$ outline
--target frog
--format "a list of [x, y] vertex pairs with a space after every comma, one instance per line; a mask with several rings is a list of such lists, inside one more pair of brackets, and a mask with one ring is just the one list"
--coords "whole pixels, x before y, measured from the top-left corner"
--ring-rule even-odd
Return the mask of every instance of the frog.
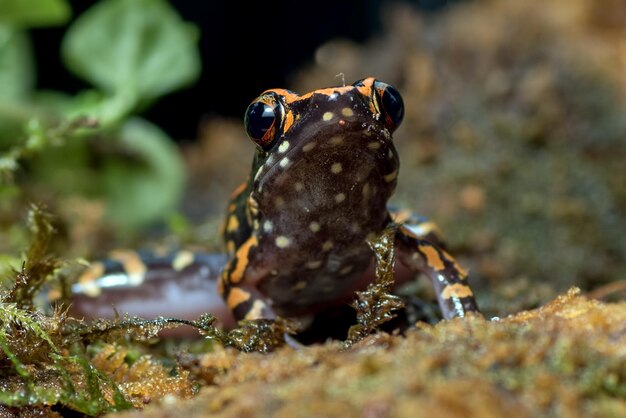
[[[241, 320], [266, 320], [278, 317], [297, 318], [313, 315], [329, 306], [344, 303], [374, 280], [374, 254], [368, 243], [388, 228], [394, 227], [393, 243], [396, 255], [395, 280], [398, 285], [422, 274], [431, 282], [443, 319], [451, 319], [479, 312], [466, 270], [445, 250], [441, 233], [434, 223], [409, 211], [390, 210], [389, 201], [397, 187], [400, 161], [392, 136], [404, 118], [404, 100], [396, 88], [371, 76], [347, 85], [319, 89], [302, 95], [290, 90], [278, 88], [264, 91], [246, 109], [243, 126], [256, 149], [249, 177], [233, 193], [227, 208], [222, 233], [226, 254], [199, 254], [186, 251], [147, 261], [134, 253], [120, 253], [109, 266], [100, 263], [83, 274], [74, 288], [75, 306], [84, 313], [104, 315], [102, 306], [116, 305], [118, 310], [139, 314], [147, 302], [155, 311], [178, 307], [178, 315], [193, 315], [205, 309], [222, 316], [225, 325]], [[106, 299], [98, 302], [85, 294]]]

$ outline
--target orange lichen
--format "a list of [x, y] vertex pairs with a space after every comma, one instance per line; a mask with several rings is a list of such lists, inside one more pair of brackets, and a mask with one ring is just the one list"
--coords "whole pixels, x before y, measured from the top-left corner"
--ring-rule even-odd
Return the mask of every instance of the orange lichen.
[[182, 399], [189, 398], [196, 392], [189, 377], [189, 371], [167, 368], [153, 358], [147, 355], [141, 356], [133, 362], [129, 364], [126, 359], [130, 351], [126, 348], [118, 345], [106, 345], [92, 358], [92, 364], [99, 370], [107, 375], [116, 383], [126, 399], [132, 403], [134, 407], [139, 408], [152, 401], [159, 401], [166, 395], [172, 395]]

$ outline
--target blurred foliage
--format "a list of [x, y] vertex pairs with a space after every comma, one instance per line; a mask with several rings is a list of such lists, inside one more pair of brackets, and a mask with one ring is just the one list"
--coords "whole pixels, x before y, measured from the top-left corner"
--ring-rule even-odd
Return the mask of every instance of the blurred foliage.
[[[68, 24], [72, 11], [65, 0], [0, 0], [0, 237], [0, 388], [0, 416], [10, 408], [28, 415], [28, 411], [45, 416], [56, 416], [50, 406], [91, 416], [136, 406], [170, 392], [186, 398], [195, 392], [186, 374], [143, 354], [127, 357], [127, 337], [143, 340], [153, 338], [161, 330], [177, 325], [175, 320], [141, 321], [133, 317], [89, 324], [71, 318], [62, 309], [45, 315], [34, 302], [51, 283], [60, 280], [71, 266], [52, 255], [54, 241], [65, 234], [64, 227], [77, 212], [97, 212], [102, 206], [106, 223], [126, 234], [168, 216], [178, 202], [185, 177], [179, 151], [161, 129], [136, 115], [164, 95], [193, 82], [200, 72], [196, 29], [182, 21], [166, 0], [102, 0]], [[28, 32], [31, 28], [69, 24], [60, 49], [67, 69], [94, 86], [73, 96], [62, 91], [36, 91], [36, 68]], [[80, 219], [73, 222], [86, 229], [80, 237], [69, 235], [70, 242], [96, 239]], [[54, 225], [49, 214], [31, 202], [44, 203], [57, 210]], [[80, 209], [74, 202], [104, 202]], [[27, 212], [27, 222], [19, 222]], [[110, 340], [115, 346], [101, 343]]]
[[[0, 0], [0, 230], [7, 230], [29, 201], [43, 202], [76, 196], [103, 201], [107, 223], [127, 232], [163, 218], [171, 212], [179, 200], [184, 180], [184, 169], [178, 151], [166, 134], [155, 125], [135, 115], [164, 95], [194, 82], [200, 71], [200, 60], [196, 45], [198, 37], [196, 28], [180, 19], [175, 10], [165, 0], [104, 0], [97, 3], [69, 24], [61, 46], [62, 56], [67, 69], [91, 84], [93, 88], [71, 95], [64, 92], [35, 90], [36, 71], [28, 31], [32, 27], [67, 24], [71, 14], [69, 4], [63, 0]], [[17, 242], [24, 244], [24, 234]]]

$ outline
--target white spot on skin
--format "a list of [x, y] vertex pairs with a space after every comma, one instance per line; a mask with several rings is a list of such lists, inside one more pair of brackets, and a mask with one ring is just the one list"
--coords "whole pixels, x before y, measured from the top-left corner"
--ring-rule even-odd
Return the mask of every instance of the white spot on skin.
[[333, 244], [332, 241], [327, 241], [322, 244], [322, 250], [326, 252], [331, 250], [333, 248]]
[[336, 135], [338, 136], [334, 136], [329, 139], [329, 143], [332, 145], [341, 145], [343, 142], [343, 138], [344, 137]]
[[312, 270], [319, 268], [322, 264], [322, 261], [318, 260], [314, 261], [310, 261], [306, 263], [306, 268]]
[[265, 163], [265, 165], [269, 167], [270, 166], [273, 164], [274, 157], [272, 153], [267, 159]]
[[389, 149], [387, 158], [391, 160], [392, 158], [393, 160], [394, 155], [393, 151], [390, 149]]
[[343, 168], [342, 165], [340, 162], [335, 162], [337, 163], [332, 164], [331, 168], [331, 172], [334, 174], [340, 174]]
[[342, 268], [339, 272], [340, 275], [345, 275], [349, 273], [353, 270], [353, 266], [352, 265], [348, 265], [348, 266]]
[[342, 115], [345, 117], [351, 117], [355, 114], [354, 113], [352, 109], [346, 107], [341, 110]]
[[334, 118], [334, 114], [331, 112], [325, 112], [322, 117], [323, 121], [325, 121], [327, 122]]
[[278, 248], [279, 248], [283, 249], [289, 247], [291, 243], [291, 241], [288, 237], [281, 235], [277, 237], [276, 236], [275, 243]]
[[364, 199], [369, 199], [371, 192], [369, 183], [366, 183], [363, 187], [362, 192]]
[[381, 146], [380, 142], [374, 141], [375, 142], [370, 142], [367, 146], [368, 149], [375, 150], [379, 149]]
[[310, 223], [309, 228], [312, 232], [318, 232], [320, 230], [320, 226], [319, 223], [314, 221]]
[[269, 233], [273, 230], [273, 225], [271, 221], [267, 220], [265, 220], [263, 224], [263, 228], [264, 232]]
[[307, 282], [303, 280], [298, 282], [290, 289], [293, 291], [299, 291], [307, 287]]
[[290, 146], [290, 143], [287, 141], [285, 141], [281, 143], [278, 149], [278, 151], [279, 153], [283, 153], [287, 151]]
[[296, 182], [294, 185], [294, 189], [299, 192], [300, 191], [302, 191], [304, 187], [302, 183], [300, 182]]
[[288, 157], [285, 157], [280, 161], [279, 165], [283, 168], [287, 167], [289, 165], [290, 161]]
[[302, 147], [302, 151], [305, 152], [305, 153], [310, 151], [315, 148], [316, 144], [316, 142], [310, 142], [308, 143]]
[[328, 285], [324, 287], [323, 286], [322, 291], [325, 293], [332, 293], [336, 291], [336, 287], [333, 285]]
[[340, 203], [344, 201], [346, 197], [344, 193], [340, 193], [336, 195], [335, 194], [334, 200], [337, 202], [335, 203]]

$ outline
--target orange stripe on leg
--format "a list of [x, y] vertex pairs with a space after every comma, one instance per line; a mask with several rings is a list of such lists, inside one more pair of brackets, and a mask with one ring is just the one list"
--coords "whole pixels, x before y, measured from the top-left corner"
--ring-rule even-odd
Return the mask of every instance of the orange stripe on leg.
[[432, 268], [438, 271], [445, 269], [444, 261], [441, 257], [439, 253], [434, 247], [430, 246], [420, 245], [418, 248], [421, 253], [426, 257], [427, 264]]
[[228, 297], [226, 302], [229, 309], [234, 310], [238, 306], [243, 303], [247, 301], [251, 298], [251, 294], [239, 288], [235, 287], [230, 289]]
[[464, 284], [457, 283], [447, 286], [442, 290], [441, 295], [444, 299], [459, 298], [464, 298], [473, 296], [473, 293], [470, 287]]
[[243, 277], [245, 270], [248, 265], [248, 260], [250, 249], [258, 244], [258, 240], [256, 236], [252, 235], [247, 241], [243, 243], [237, 251], [235, 256], [235, 260], [236, 264], [234, 269], [228, 278], [230, 283], [237, 283], [241, 281]]

